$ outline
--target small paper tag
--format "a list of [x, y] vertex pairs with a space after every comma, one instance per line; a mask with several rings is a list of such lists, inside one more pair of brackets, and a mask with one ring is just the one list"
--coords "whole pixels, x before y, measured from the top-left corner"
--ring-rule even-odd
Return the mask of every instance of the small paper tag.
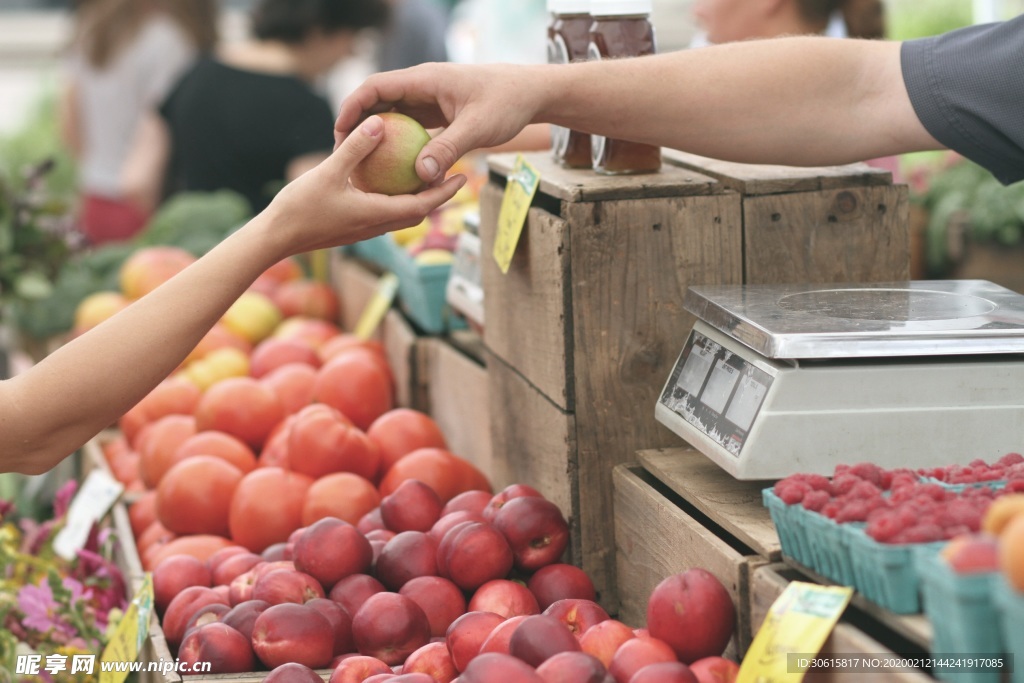
[[853, 596], [853, 589], [845, 586], [823, 586], [802, 582], [791, 582], [772, 606], [743, 660], [735, 683], [797, 683], [803, 679], [807, 666], [791, 666], [789, 654], [794, 653], [818, 654]]
[[516, 160], [513, 173], [509, 176], [498, 218], [497, 231], [493, 251], [493, 255], [502, 272], [507, 274], [525, 223], [531, 202], [539, 186], [540, 176], [535, 168], [519, 155]]
[[103, 518], [124, 490], [124, 486], [103, 469], [96, 469], [89, 474], [82, 486], [77, 492], [68, 510], [65, 525], [58, 533], [54, 540], [53, 546], [56, 553], [66, 560], [72, 560], [84, 546], [94, 523]]
[[385, 273], [378, 281], [376, 291], [366, 306], [354, 330], [354, 336], [367, 341], [373, 335], [391, 306], [396, 294], [398, 286], [398, 277], [392, 273]]
[[[140, 587], [118, 625], [113, 635], [101, 655], [101, 662], [135, 662], [147, 637], [154, 600], [151, 574], [146, 573]], [[100, 669], [100, 683], [122, 683], [128, 676], [128, 667], [107, 666]]]

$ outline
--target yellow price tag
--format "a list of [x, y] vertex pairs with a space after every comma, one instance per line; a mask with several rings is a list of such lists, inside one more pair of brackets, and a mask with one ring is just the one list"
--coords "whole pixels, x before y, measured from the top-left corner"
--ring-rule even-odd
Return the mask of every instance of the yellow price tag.
[[391, 273], [386, 273], [378, 281], [376, 290], [362, 313], [353, 334], [360, 339], [367, 340], [373, 335], [391, 306], [396, 294], [398, 286], [398, 277]]
[[810, 660], [819, 653], [852, 597], [853, 589], [845, 586], [823, 586], [801, 582], [791, 582], [773, 604], [742, 662], [736, 683], [798, 683], [803, 679]]
[[525, 223], [529, 208], [540, 182], [540, 176], [535, 168], [519, 155], [516, 160], [513, 172], [508, 179], [499, 215], [493, 255], [502, 272], [507, 274]]
[[[151, 574], [145, 573], [142, 583], [100, 657], [102, 662], [135, 662], [147, 637], [154, 601], [152, 579]], [[99, 683], [123, 683], [128, 675], [127, 667], [101, 667]]]

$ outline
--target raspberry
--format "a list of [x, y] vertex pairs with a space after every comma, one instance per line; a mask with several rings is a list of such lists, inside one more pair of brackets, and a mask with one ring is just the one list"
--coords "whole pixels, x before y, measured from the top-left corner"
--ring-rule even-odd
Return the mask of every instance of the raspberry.
[[831, 496], [826, 491], [818, 490], [811, 490], [803, 497], [802, 504], [804, 508], [816, 512], [820, 512], [825, 505], [831, 500]]
[[912, 473], [901, 473], [892, 475], [889, 488], [894, 493], [908, 487], [914, 487], [918, 482], [918, 476]]
[[928, 496], [932, 501], [941, 502], [947, 499], [947, 489], [938, 484], [927, 484], [919, 487], [918, 490], [919, 495]]
[[866, 480], [862, 480], [855, 485], [847, 494], [851, 497], [864, 500], [869, 500], [877, 497], [881, 497], [882, 491], [876, 485], [871, 482]]
[[819, 512], [830, 519], [835, 519], [842, 506], [836, 500], [832, 500], [825, 505]]
[[980, 528], [980, 524], [982, 515], [976, 506], [969, 501], [961, 499], [950, 501], [940, 512], [938, 516], [938, 520], [941, 525], [946, 528], [961, 526], [967, 527], [969, 530], [976, 531]]
[[973, 468], [987, 468], [988, 464], [984, 460], [980, 459], [974, 459], [968, 464]]
[[997, 461], [999, 465], [1006, 467], [1019, 464], [1024, 463], [1024, 456], [1018, 453], [1012, 452], [1005, 455]]
[[787, 482], [779, 482], [774, 489], [776, 495], [780, 498], [788, 505], [800, 503], [810, 488], [804, 483], [796, 481], [791, 481]]
[[843, 505], [836, 514], [835, 521], [839, 523], [854, 522], [861, 522], [866, 520], [869, 512], [868, 504], [863, 500], [852, 500]]
[[837, 495], [842, 495], [848, 493], [856, 484], [862, 482], [861, 478], [853, 474], [847, 473], [835, 476], [832, 482], [833, 491]]
[[881, 515], [868, 522], [866, 529], [866, 533], [879, 542], [888, 542], [895, 536], [904, 529], [897, 518], [891, 515]]
[[831, 496], [833, 492], [832, 482], [827, 478], [821, 475], [809, 475], [804, 481], [814, 490], [827, 492]]
[[945, 534], [942, 528], [936, 524], [930, 523], [926, 523], [922, 522], [905, 530], [906, 543], [926, 543], [944, 540]]
[[845, 464], [837, 464], [834, 471], [833, 478], [835, 478], [847, 474], [850, 470], [850, 466]]
[[911, 508], [902, 506], [896, 510], [896, 517], [899, 522], [901, 527], [904, 528], [911, 526], [916, 523], [917, 515]]
[[1024, 478], [1010, 480], [1004, 490], [1004, 491], [1009, 493], [1024, 492]]
[[972, 532], [967, 526], [954, 526], [952, 527], [947, 527], [944, 531], [946, 539], [950, 539], [964, 535], [968, 535]]
[[882, 471], [880, 467], [872, 463], [858, 463], [851, 467], [851, 473], [871, 482], [877, 486], [881, 486], [882, 478]]

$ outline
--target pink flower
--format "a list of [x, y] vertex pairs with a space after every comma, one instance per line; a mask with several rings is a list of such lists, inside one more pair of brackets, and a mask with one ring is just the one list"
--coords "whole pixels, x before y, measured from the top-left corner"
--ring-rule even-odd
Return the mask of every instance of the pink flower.
[[25, 585], [18, 592], [18, 606], [24, 617], [22, 623], [25, 627], [41, 633], [47, 633], [61, 626], [58, 619], [59, 605], [55, 602], [51, 588], [45, 578], [40, 580], [38, 585]]
[[64, 484], [55, 494], [54, 503], [54, 518], [61, 518], [65, 516], [78, 487], [77, 480], [71, 479]]

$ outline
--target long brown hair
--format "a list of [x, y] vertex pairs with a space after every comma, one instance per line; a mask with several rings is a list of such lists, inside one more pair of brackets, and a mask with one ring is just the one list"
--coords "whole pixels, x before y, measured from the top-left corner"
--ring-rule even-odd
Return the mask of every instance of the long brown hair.
[[105, 68], [119, 52], [135, 38], [149, 15], [154, 12], [162, 12], [174, 20], [191, 40], [200, 52], [211, 51], [217, 40], [217, 11], [216, 0], [78, 0], [73, 42], [95, 68]]

